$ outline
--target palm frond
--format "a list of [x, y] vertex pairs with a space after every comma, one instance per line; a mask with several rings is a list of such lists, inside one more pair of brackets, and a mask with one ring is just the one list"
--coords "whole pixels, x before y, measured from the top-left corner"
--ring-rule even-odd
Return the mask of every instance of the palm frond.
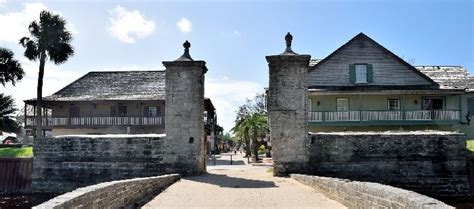
[[13, 58], [14, 54], [11, 50], [4, 48], [0, 48], [0, 82], [4, 87], [6, 83], [10, 82], [14, 85], [15, 85], [17, 81], [22, 79], [24, 75], [24, 72], [19, 62]]

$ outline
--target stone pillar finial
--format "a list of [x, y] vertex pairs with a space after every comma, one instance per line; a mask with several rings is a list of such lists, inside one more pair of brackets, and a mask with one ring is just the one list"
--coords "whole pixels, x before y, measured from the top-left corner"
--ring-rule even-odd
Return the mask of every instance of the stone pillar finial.
[[187, 39], [183, 44], [184, 50], [184, 52], [182, 56], [175, 61], [193, 61], [193, 60], [190, 55], [189, 50], [189, 49], [191, 46], [190, 41], [189, 43]]
[[189, 49], [191, 46], [191, 45], [188, 41], [187, 39], [183, 44], [183, 46], [185, 49], [185, 53], [189, 53]]
[[293, 37], [290, 32], [288, 32], [285, 37], [286, 45], [286, 50], [281, 54], [284, 55], [297, 55], [297, 53], [293, 52], [291, 48]]
[[290, 32], [288, 32], [285, 37], [286, 42], [286, 46], [291, 48], [291, 44], [292, 44], [293, 37]]

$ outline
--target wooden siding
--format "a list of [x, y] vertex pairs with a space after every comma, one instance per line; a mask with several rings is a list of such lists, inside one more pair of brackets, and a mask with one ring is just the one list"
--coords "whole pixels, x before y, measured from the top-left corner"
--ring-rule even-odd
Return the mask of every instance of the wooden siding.
[[31, 180], [32, 166], [33, 158], [0, 158], [0, 193], [22, 193], [29, 192], [31, 187]]
[[[308, 86], [339, 86], [388, 85], [398, 86], [411, 85], [431, 85], [432, 83], [421, 76], [401, 63], [395, 58], [386, 53], [367, 39], [361, 38], [353, 40], [335, 54], [323, 62], [317, 65], [311, 69], [308, 75]], [[364, 63], [373, 64], [373, 82], [366, 84], [354, 84], [350, 82], [349, 73], [349, 64]]]

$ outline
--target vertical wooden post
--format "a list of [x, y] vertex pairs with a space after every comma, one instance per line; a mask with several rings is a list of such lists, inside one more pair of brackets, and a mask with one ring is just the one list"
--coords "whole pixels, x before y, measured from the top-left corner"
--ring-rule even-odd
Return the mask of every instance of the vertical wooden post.
[[27, 105], [29, 105], [25, 103], [24, 110], [24, 118], [25, 128], [27, 125]]
[[401, 100], [400, 103], [400, 108], [402, 115], [402, 119], [404, 122], [406, 118], [405, 115], [405, 106], [404, 108], [405, 104], [404, 106], [405, 98], [405, 94], [402, 94]]

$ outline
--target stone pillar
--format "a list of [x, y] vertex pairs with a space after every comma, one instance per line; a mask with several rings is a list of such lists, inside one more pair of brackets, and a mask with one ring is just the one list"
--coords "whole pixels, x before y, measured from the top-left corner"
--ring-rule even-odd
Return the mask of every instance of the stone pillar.
[[281, 54], [277, 55], [265, 56], [269, 66], [269, 78], [268, 107], [269, 121], [275, 176], [284, 176], [290, 173], [304, 173], [307, 166], [308, 160], [307, 150], [308, 142], [307, 120], [308, 116], [307, 108], [308, 94], [307, 77], [310, 59], [310, 55], [300, 55], [292, 51], [291, 46], [292, 36], [289, 32], [285, 37], [287, 49]]
[[184, 169], [180, 173], [189, 174], [198, 174], [204, 172], [206, 168], [205, 161], [205, 140], [203, 130], [204, 126], [203, 122], [204, 102], [204, 78], [207, 70], [205, 61], [194, 61], [189, 54], [190, 43], [187, 40], [183, 45], [185, 49], [184, 53], [181, 57], [174, 61], [164, 61], [163, 64], [166, 68], [165, 81], [166, 85], [165, 114], [165, 126], [166, 140], [167, 146], [176, 154], [171, 156], [167, 156], [172, 162], [176, 162], [174, 168]]

